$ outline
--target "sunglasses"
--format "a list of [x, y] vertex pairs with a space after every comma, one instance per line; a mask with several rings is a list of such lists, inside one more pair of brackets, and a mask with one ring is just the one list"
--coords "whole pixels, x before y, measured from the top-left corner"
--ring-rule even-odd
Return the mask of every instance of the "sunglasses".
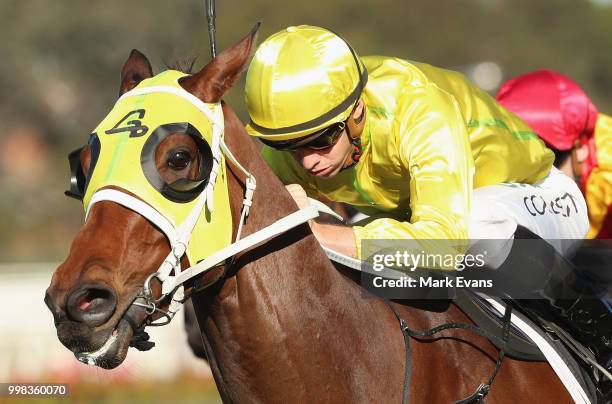
[[277, 150], [292, 151], [303, 148], [307, 148], [313, 150], [322, 150], [333, 146], [338, 140], [346, 127], [346, 123], [342, 121], [333, 124], [323, 129], [305, 137], [281, 141], [273, 141], [260, 138], [263, 143]]

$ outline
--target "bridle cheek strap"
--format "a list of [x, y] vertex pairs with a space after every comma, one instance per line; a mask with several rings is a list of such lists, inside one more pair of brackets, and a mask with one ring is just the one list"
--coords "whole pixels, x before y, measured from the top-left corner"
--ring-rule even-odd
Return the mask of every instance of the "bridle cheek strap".
[[184, 222], [178, 229], [160, 213], [148, 204], [127, 193], [113, 189], [103, 189], [94, 194], [86, 212], [86, 221], [93, 205], [102, 201], [111, 201], [123, 206], [141, 215], [157, 226], [168, 238], [171, 250], [156, 272], [150, 275], [145, 282], [142, 292], [133, 304], [144, 307], [149, 315], [157, 311], [164, 315], [165, 321], [157, 323], [151, 323], [151, 325], [163, 325], [169, 323], [175, 314], [179, 311], [184, 299], [184, 289], [181, 284], [172, 294], [172, 300], [166, 313], [158, 309], [159, 302], [167, 296], [162, 295], [159, 299], [153, 299], [150, 283], [153, 278], [158, 278], [162, 283], [173, 272], [180, 272], [181, 258], [185, 254], [188, 242], [198, 217], [205, 203], [205, 198], [201, 197]]

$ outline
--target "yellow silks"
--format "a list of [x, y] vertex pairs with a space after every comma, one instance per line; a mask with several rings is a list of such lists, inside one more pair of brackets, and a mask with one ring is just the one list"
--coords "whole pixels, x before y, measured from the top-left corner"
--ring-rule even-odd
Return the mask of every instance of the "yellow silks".
[[293, 139], [304, 136], [326, 127], [333, 123], [346, 120], [355, 104], [367, 79], [367, 75], [358, 57], [345, 41], [330, 31], [316, 27], [304, 25], [296, 27], [290, 27], [268, 38], [259, 46], [248, 69], [245, 90], [245, 97], [251, 121], [246, 127], [250, 135], [274, 141]]
[[585, 190], [585, 197], [587, 204], [590, 224], [590, 228], [586, 238], [596, 238], [601, 230], [612, 203], [612, 117], [600, 113], [598, 116], [594, 134], [597, 160], [597, 166], [594, 167], [587, 180]]
[[[354, 226], [358, 254], [361, 258], [360, 241], [364, 239], [468, 239], [467, 221], [473, 189], [502, 182], [534, 183], [546, 177], [552, 166], [554, 155], [524, 122], [498, 104], [493, 98], [467, 81], [462, 74], [423, 64], [387, 57], [362, 57], [362, 61], [368, 72], [369, 79], [362, 96], [367, 108], [365, 128], [362, 137], [363, 153], [357, 164], [330, 179], [311, 177], [288, 153], [264, 147], [261, 153], [284, 183], [300, 183], [312, 197], [323, 195], [332, 200], [350, 204], [367, 214], [384, 213], [398, 219], [380, 218], [364, 226]], [[302, 105], [319, 102], [302, 98]]]
[[[86, 212], [93, 195], [102, 188], [115, 187], [128, 191], [152, 207], [169, 221], [176, 228], [182, 224], [204, 193], [195, 194], [193, 200], [183, 202], [171, 200], [164, 196], [145, 174], [141, 160], [146, 157], [143, 148], [147, 142], [154, 147], [149, 158], [154, 158], [156, 142], [152, 137], [161, 126], [174, 123], [190, 124], [196, 130], [191, 136], [200, 136], [208, 145], [212, 145], [212, 123], [208, 118], [194, 103], [183, 97], [167, 92], [153, 92], [141, 95], [132, 95], [133, 90], [119, 100], [110, 112], [93, 131], [100, 141], [100, 152], [85, 192], [83, 202]], [[204, 207], [201, 212], [187, 247], [187, 255], [192, 265], [230, 244], [231, 240], [232, 224], [225, 170], [225, 164], [220, 163], [214, 189], [214, 215]], [[135, 90], [161, 86], [173, 89], [182, 94], [188, 94], [177, 81], [186, 74], [170, 70], [141, 82]], [[221, 105], [200, 103], [213, 112]]]

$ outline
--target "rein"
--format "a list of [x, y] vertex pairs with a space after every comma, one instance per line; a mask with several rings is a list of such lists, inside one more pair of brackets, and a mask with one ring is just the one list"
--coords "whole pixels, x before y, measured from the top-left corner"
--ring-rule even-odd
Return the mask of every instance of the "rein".
[[[136, 297], [144, 299], [144, 303], [136, 301], [132, 304], [146, 308], [148, 314], [158, 312], [166, 317], [166, 321], [148, 323], [152, 326], [159, 326], [168, 324], [185, 301], [183, 284], [197, 276], [204, 275], [230, 259], [231, 263], [226, 263], [222, 275], [211, 283], [198, 287], [198, 291], [205, 289], [223, 278], [237, 254], [263, 243], [314, 218], [318, 217], [319, 213], [315, 207], [311, 206], [301, 209], [246, 237], [241, 239], [243, 226], [248, 216], [256, 186], [255, 177], [243, 167], [227, 147], [224, 142], [220, 142], [220, 148], [224, 155], [241, 171], [246, 175], [245, 194], [235, 242], [227, 247], [215, 253], [180, 273], [180, 260], [184, 253], [186, 244], [182, 244], [180, 249], [173, 249], [161, 268], [145, 280], [142, 292]], [[161, 296], [155, 300], [152, 293], [151, 283], [155, 277], [162, 282], [162, 289]], [[172, 299], [167, 312], [161, 310], [156, 306], [170, 295]], [[163, 265], [171, 258], [170, 265]], [[174, 275], [170, 274], [174, 268]]]

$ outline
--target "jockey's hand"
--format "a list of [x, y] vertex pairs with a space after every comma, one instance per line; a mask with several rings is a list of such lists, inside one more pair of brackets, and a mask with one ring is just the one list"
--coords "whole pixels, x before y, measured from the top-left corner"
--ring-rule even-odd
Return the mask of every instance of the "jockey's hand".
[[290, 184], [285, 186], [285, 187], [290, 194], [300, 210], [309, 206], [308, 198], [306, 193], [302, 186], [298, 184]]
[[[356, 258], [357, 257], [355, 236], [352, 228], [350, 227], [318, 223], [313, 220], [309, 220], [308, 223], [312, 231], [319, 243], [325, 246], [348, 256]], [[308, 207], [309, 203], [307, 195], [302, 186], [298, 184], [290, 184], [285, 186], [300, 209]]]

